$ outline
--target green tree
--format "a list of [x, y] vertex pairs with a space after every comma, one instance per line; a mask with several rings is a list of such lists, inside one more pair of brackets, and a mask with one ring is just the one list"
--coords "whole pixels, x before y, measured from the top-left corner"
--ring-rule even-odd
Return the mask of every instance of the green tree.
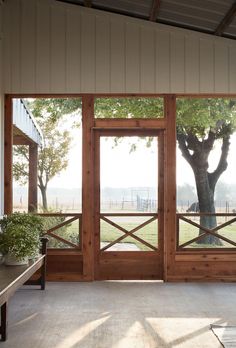
[[[81, 106], [81, 102], [80, 99], [36, 99], [28, 102], [28, 106], [36, 119], [42, 131], [44, 138], [44, 146], [39, 149], [38, 164], [38, 186], [40, 190], [42, 198], [43, 209], [48, 211], [47, 196], [47, 189], [49, 181], [63, 170], [67, 168], [68, 162], [68, 156], [71, 140], [68, 130], [63, 130], [61, 124], [63, 115], [78, 111]], [[14, 156], [13, 173], [15, 180], [23, 184], [27, 182], [28, 178], [28, 146], [14, 146]]]
[[[230, 137], [235, 129], [235, 101], [228, 99], [179, 99], [177, 105], [177, 138], [179, 147], [182, 154], [191, 167], [194, 174], [199, 205], [199, 209], [200, 213], [215, 213], [215, 201], [214, 203], [216, 185], [221, 175], [227, 168], [227, 160], [230, 144]], [[221, 142], [221, 153], [213, 171], [209, 173], [209, 157], [217, 140]], [[213, 228], [217, 225], [216, 216], [200, 216], [200, 223], [202, 227]], [[221, 245], [221, 240], [211, 235], [206, 235], [197, 242], [200, 244], [210, 244]]]

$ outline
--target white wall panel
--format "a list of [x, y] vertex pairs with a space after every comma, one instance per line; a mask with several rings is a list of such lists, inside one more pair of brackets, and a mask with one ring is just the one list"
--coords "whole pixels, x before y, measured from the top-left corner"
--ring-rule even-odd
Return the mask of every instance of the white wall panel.
[[68, 10], [66, 20], [66, 79], [66, 93], [80, 93], [81, 89], [81, 16], [77, 13], [72, 10]]
[[58, 93], [62, 93], [66, 91], [66, 11], [62, 8], [55, 5], [51, 10], [51, 28], [50, 37], [51, 41], [50, 58], [50, 88], [51, 92]]
[[171, 33], [170, 58], [171, 59], [170, 72], [171, 79], [170, 81], [171, 85], [170, 87], [170, 91], [174, 93], [184, 93], [185, 89], [185, 37], [182, 35], [174, 33]]
[[110, 77], [110, 87], [112, 93], [116, 93], [125, 90], [125, 33], [125, 26], [123, 20], [117, 20], [112, 19], [111, 22], [110, 43], [111, 41], [111, 53], [110, 60], [111, 58]]
[[4, 175], [3, 171], [4, 167], [4, 161], [3, 157], [4, 149], [4, 145], [3, 126], [3, 115], [4, 105], [3, 84], [3, 50], [2, 52], [3, 47], [2, 43], [3, 39], [3, 20], [2, 11], [2, 7], [0, 4], [0, 215], [4, 214], [3, 213], [3, 201], [4, 183], [3, 181]]
[[100, 92], [102, 93], [110, 90], [110, 22], [108, 18], [102, 18], [98, 16], [96, 19], [96, 75], [95, 79], [96, 83], [96, 92]]
[[9, 0], [5, 2], [4, 49], [4, 70], [5, 74], [4, 89], [6, 93], [191, 93], [236, 93], [235, 60], [236, 42], [232, 40], [140, 20], [96, 10], [48, 0]]
[[92, 12], [91, 13], [86, 15], [87, 16], [82, 15], [81, 20], [81, 92], [91, 93], [95, 92], [95, 75], [96, 77], [95, 66], [95, 21], [96, 19]]
[[[11, 25], [12, 27], [11, 20], [11, 12], [13, 9], [13, 2], [11, 7], [9, 4], [7, 7], [5, 5], [4, 11], [3, 22], [3, 26], [4, 30], [2, 34], [2, 38], [4, 41], [4, 52], [2, 52], [4, 69], [4, 77], [2, 74], [2, 82], [4, 85], [4, 89], [8, 91], [9, 93], [11, 90], [11, 72], [12, 74], [11, 67], [11, 55], [12, 51], [11, 46]], [[2, 11], [3, 13], [3, 8]]]
[[199, 93], [199, 83], [200, 73], [199, 66], [200, 62], [199, 57], [199, 38], [194, 37], [194, 38], [185, 37], [185, 91], [188, 91], [188, 93]]
[[229, 54], [229, 92], [232, 93], [236, 93], [236, 47], [230, 47]]
[[156, 31], [156, 65], [156, 91], [154, 92], [161, 93], [166, 93], [170, 92], [170, 33], [167, 31]]
[[[10, 7], [11, 7], [9, 15], [10, 27], [10, 35], [9, 39], [10, 51], [10, 59], [9, 64], [11, 64], [10, 69], [11, 67], [11, 85], [10, 90], [11, 92], [25, 90], [25, 86], [22, 86], [21, 79], [21, 71], [23, 63], [27, 68], [27, 62], [23, 62], [21, 65], [21, 51], [22, 45], [21, 47], [22, 42], [21, 37], [21, 29], [22, 25], [21, 20], [22, 20], [21, 13], [22, 4], [20, 0], [10, 1]], [[5, 65], [4, 68], [5, 70]]]
[[214, 56], [215, 62], [214, 66], [215, 72], [214, 70], [215, 82], [215, 92], [218, 93], [228, 93], [229, 91], [229, 70], [228, 72], [229, 66], [228, 62], [229, 56], [228, 47], [226, 47], [221, 43], [215, 43], [215, 49]]
[[36, 87], [35, 92], [41, 93], [50, 92], [50, 42], [51, 44], [50, 35], [50, 29], [51, 11], [50, 6], [48, 9], [48, 4], [43, 2], [37, 2], [36, 21], [36, 30], [37, 34], [36, 41], [36, 59], [35, 63], [36, 79], [35, 85]]
[[140, 36], [140, 27], [133, 23], [126, 23], [126, 48], [125, 46], [126, 54], [126, 69], [125, 73], [126, 79], [126, 91], [124, 92], [131, 93], [136, 93], [140, 92]]
[[24, 90], [28, 92], [35, 89], [36, 76], [35, 75], [35, 70], [36, 62], [35, 64], [36, 54], [36, 7], [34, 2], [23, 2], [21, 6], [21, 32], [20, 61], [21, 85], [24, 86]]
[[215, 82], [214, 75], [214, 70], [215, 72], [214, 65], [215, 61], [214, 52], [214, 44], [213, 40], [210, 40], [200, 39], [200, 93], [214, 93]]
[[140, 80], [141, 85], [140, 87], [141, 93], [153, 93], [154, 90], [155, 92], [155, 32], [153, 28], [154, 27], [148, 28], [144, 27], [142, 28], [141, 29], [141, 41], [140, 64], [140, 76], [141, 82]]
[[[3, 21], [2, 10], [2, 6], [0, 3], [0, 99], [2, 94], [3, 80], [3, 74], [2, 76], [3, 68], [3, 54], [2, 50], [3, 34]], [[1, 113], [0, 115], [0, 120], [1, 118]]]

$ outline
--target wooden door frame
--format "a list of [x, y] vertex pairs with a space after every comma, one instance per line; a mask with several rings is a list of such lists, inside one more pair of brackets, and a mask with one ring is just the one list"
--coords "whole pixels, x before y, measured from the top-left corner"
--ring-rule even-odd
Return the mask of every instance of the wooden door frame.
[[[133, 127], [135, 128], [123, 128], [116, 129], [112, 128], [100, 129], [94, 129], [94, 206], [94, 275], [96, 280], [101, 280], [99, 272], [99, 263], [100, 257], [103, 252], [100, 251], [100, 213], [101, 215], [100, 206], [100, 138], [104, 136], [122, 136], [126, 137], [139, 136], [150, 136], [157, 137], [158, 141], [158, 149], [157, 153], [158, 159], [158, 171], [157, 184], [158, 190], [157, 194], [158, 198], [158, 209], [157, 213], [158, 225], [158, 247], [157, 251], [129, 251], [131, 252], [120, 251], [115, 253], [110, 251], [105, 252], [115, 256], [117, 254], [127, 256], [128, 254], [131, 260], [133, 254], [137, 261], [138, 255], [142, 260], [143, 256], [147, 257], [154, 253], [158, 254], [160, 261], [160, 267], [162, 270], [160, 277], [160, 281], [164, 279], [164, 129], [155, 129], [149, 128], [145, 129]], [[110, 276], [108, 279], [112, 279]]]
[[[105, 94], [56, 94], [52, 93], [46, 94], [19, 94], [5, 94], [5, 120], [4, 124], [5, 130], [4, 134], [5, 138], [5, 159], [4, 164], [5, 184], [4, 189], [5, 201], [10, 211], [12, 199], [12, 188], [9, 184], [12, 173], [12, 165], [11, 156], [12, 152], [11, 141], [12, 113], [11, 102], [13, 98], [82, 98], [82, 104], [83, 151], [82, 162], [82, 179], [83, 183], [82, 190], [82, 196], [83, 202], [82, 211], [83, 217], [82, 226], [83, 240], [82, 251], [64, 249], [62, 250], [49, 250], [48, 257], [50, 263], [52, 259], [55, 264], [55, 258], [63, 262], [74, 262], [73, 271], [67, 272], [66, 270], [61, 273], [53, 272], [54, 268], [50, 269], [50, 274], [48, 278], [51, 280], [82, 280], [89, 281], [94, 280], [94, 228], [93, 224], [94, 218], [94, 159], [93, 155], [94, 151], [93, 134], [94, 130], [109, 129], [117, 130], [118, 129], [155, 130], [159, 129], [164, 130], [164, 149], [165, 155], [163, 179], [165, 183], [164, 198], [165, 196], [165, 206], [162, 213], [164, 217], [165, 239], [164, 280], [168, 279], [167, 269], [169, 264], [174, 264], [175, 250], [175, 223], [176, 216], [175, 195], [175, 164], [175, 152], [176, 146], [175, 139], [172, 138], [175, 132], [175, 101], [176, 95], [164, 94], [113, 94], [109, 95]], [[164, 106], [163, 118], [143, 119], [100, 119], [94, 117], [94, 99], [97, 97], [103, 98], [128, 97], [151, 97], [155, 98], [159, 97], [163, 98]], [[80, 270], [77, 275], [76, 269]]]

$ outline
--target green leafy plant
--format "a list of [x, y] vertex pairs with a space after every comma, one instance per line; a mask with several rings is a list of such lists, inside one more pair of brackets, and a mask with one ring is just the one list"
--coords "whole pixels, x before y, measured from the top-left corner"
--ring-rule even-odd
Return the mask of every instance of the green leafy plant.
[[41, 217], [26, 213], [19, 213], [17, 212], [3, 217], [0, 221], [1, 232], [0, 235], [0, 250], [4, 255], [8, 254], [13, 255], [17, 260], [21, 260], [26, 257], [35, 255], [38, 252], [40, 244], [40, 236], [43, 231], [43, 223]]

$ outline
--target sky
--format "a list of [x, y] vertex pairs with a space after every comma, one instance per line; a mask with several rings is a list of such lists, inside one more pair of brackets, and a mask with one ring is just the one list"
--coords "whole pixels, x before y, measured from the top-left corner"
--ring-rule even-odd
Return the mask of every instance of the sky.
[[[101, 139], [101, 187], [131, 187], [144, 186], [155, 187], [157, 174], [157, 157], [156, 142], [153, 142], [150, 148], [147, 148], [144, 140], [137, 142], [137, 150], [130, 153], [131, 143], [129, 139], [124, 139], [118, 146], [114, 146], [114, 139]], [[72, 134], [74, 138], [69, 155], [69, 163], [68, 168], [50, 182], [49, 187], [59, 187], [66, 188], [81, 187], [82, 144], [81, 139], [81, 130], [77, 129], [73, 129]], [[191, 168], [183, 157], [177, 148], [177, 181], [178, 185], [190, 184], [194, 186], [194, 176]], [[236, 183], [235, 172], [235, 168], [236, 160], [235, 156], [236, 140], [236, 133], [231, 139], [231, 150], [228, 159], [229, 165], [227, 171], [221, 176], [221, 180], [230, 183]], [[212, 171], [219, 158], [220, 152], [220, 142], [215, 148], [210, 158], [210, 165], [209, 170]], [[133, 142], [136, 140], [132, 137]]]

